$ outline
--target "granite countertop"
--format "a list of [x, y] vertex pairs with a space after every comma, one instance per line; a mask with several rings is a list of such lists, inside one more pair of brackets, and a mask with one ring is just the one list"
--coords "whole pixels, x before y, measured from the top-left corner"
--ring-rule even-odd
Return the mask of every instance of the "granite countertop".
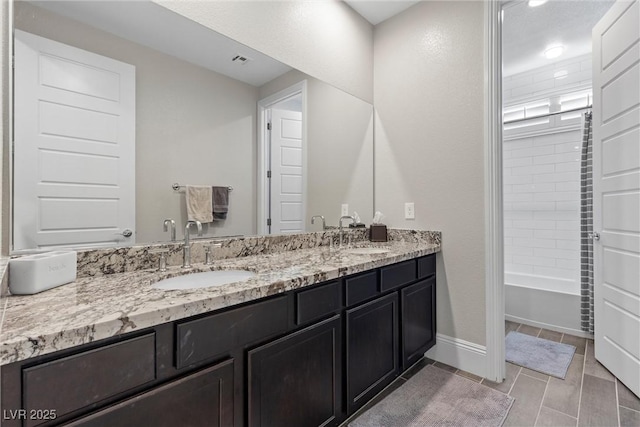
[[163, 273], [152, 270], [145, 270], [82, 278], [72, 283], [30, 296], [12, 296], [5, 298], [0, 343], [0, 364], [3, 365], [148, 327], [180, 319], [356, 273], [440, 251], [440, 243], [391, 241], [375, 245], [370, 243], [364, 246], [380, 246], [390, 250], [386, 253], [369, 255], [352, 254], [326, 246], [214, 261], [214, 266], [195, 265], [191, 272], [225, 269], [243, 269], [255, 272], [256, 276], [243, 282], [201, 289], [164, 291], [151, 288], [150, 283], [185, 273], [180, 267], [171, 267]]

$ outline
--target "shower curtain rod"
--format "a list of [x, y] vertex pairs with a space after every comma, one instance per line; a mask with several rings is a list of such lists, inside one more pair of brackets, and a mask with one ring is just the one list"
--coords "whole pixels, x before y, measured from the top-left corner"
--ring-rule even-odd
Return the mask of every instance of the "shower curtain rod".
[[565, 114], [582, 110], [591, 109], [593, 105], [588, 105], [588, 106], [571, 109], [563, 111], [555, 112], [542, 115], [535, 116], [518, 119], [511, 120], [503, 122], [503, 125], [530, 120], [539, 118], [543, 118], [557, 115], [561, 114]]

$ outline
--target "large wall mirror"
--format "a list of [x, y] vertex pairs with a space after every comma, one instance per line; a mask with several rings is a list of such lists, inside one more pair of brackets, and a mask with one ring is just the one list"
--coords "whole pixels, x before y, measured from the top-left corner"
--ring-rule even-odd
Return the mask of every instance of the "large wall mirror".
[[162, 228], [166, 218], [176, 223], [177, 239], [182, 239], [187, 216], [185, 185], [218, 186], [219, 206], [228, 198], [228, 211], [212, 222], [203, 224], [204, 237], [288, 233], [321, 230], [321, 220], [311, 224], [312, 215], [324, 215], [327, 226], [336, 226], [344, 208], [368, 222], [373, 214], [373, 109], [372, 105], [204, 27], [157, 4], [145, 1], [15, 1], [13, 5], [15, 34], [13, 188], [12, 248], [14, 253], [60, 247], [103, 247], [169, 241], [172, 234]]

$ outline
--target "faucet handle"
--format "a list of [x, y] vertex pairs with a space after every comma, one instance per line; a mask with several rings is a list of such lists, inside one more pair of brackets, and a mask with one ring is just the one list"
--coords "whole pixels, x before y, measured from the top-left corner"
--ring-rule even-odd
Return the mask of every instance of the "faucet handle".
[[160, 256], [158, 262], [158, 270], [156, 271], [163, 272], [167, 270], [167, 255], [169, 251], [168, 249], [157, 249], [153, 250], [148, 250], [148, 254], [160, 254]]
[[212, 257], [212, 253], [214, 248], [221, 248], [223, 244], [219, 243], [214, 243], [210, 245], [206, 245], [204, 248], [205, 252], [205, 260], [204, 265], [209, 265], [213, 264]]

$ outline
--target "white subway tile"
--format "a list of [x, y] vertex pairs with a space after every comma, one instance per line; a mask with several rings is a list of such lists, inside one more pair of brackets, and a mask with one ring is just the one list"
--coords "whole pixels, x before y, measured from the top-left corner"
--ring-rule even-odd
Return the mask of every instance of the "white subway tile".
[[533, 159], [531, 156], [527, 157], [518, 158], [514, 156], [511, 157], [513, 158], [505, 159], [504, 159], [503, 163], [504, 167], [510, 167], [512, 168], [524, 166], [529, 166], [533, 165]]
[[534, 256], [524, 256], [514, 255], [513, 260], [514, 264], [522, 264], [535, 266], [552, 267], [556, 267], [555, 259], [551, 258], [538, 257]]
[[572, 162], [556, 163], [555, 168], [556, 172], [575, 172], [575, 181], [579, 181], [580, 177], [581, 163], [580, 161], [570, 161]]
[[515, 176], [512, 175], [508, 176], [504, 176], [502, 181], [506, 184], [523, 184], [532, 183], [533, 181], [533, 176], [531, 175], [525, 175]]
[[530, 247], [520, 246], [505, 246], [505, 253], [508, 253], [512, 255], [533, 256], [533, 254], [534, 248]]
[[577, 274], [581, 267], [579, 258], [575, 258], [577, 259], [557, 259], [556, 262], [556, 267], [569, 270], [574, 271], [577, 276]]
[[553, 164], [547, 164], [545, 165], [540, 165], [530, 166], [515, 168], [511, 171], [513, 175], [530, 175], [554, 173], [555, 169]]
[[504, 194], [504, 201], [507, 202], [532, 202], [533, 200], [533, 194], [531, 193], [514, 193], [510, 194]]
[[579, 233], [577, 231], [561, 230], [534, 230], [534, 238], [541, 239], [571, 240], [574, 240], [579, 237]]
[[559, 249], [575, 250], [579, 250], [580, 248], [580, 240], [576, 238], [577, 239], [565, 240], [557, 240], [556, 243], [556, 247]]
[[533, 138], [521, 138], [521, 139], [506, 141], [503, 142], [503, 150], [505, 151], [509, 150], [510, 151], [522, 149], [527, 148], [531, 148], [533, 145]]
[[580, 162], [580, 154], [577, 152], [573, 152], [571, 153], [564, 153], [538, 156], [534, 157], [534, 164], [538, 165], [541, 164], [552, 164], [568, 162]]
[[[514, 220], [533, 220], [534, 216], [534, 212], [530, 211], [517, 211], [513, 210], [515, 211], [505, 211], [504, 214], [505, 219]], [[513, 223], [510, 225], [513, 226]]]
[[511, 209], [515, 210], [544, 211], [553, 210], [555, 206], [555, 202], [514, 202]]
[[554, 192], [550, 193], [534, 193], [534, 201], [538, 202], [561, 201], [566, 201], [579, 200], [581, 194], [574, 192]]
[[562, 220], [556, 221], [556, 229], [559, 230], [580, 230], [580, 221], [576, 219], [574, 220]]
[[575, 152], [579, 153], [581, 148], [581, 142], [579, 141], [574, 141], [570, 142], [560, 143], [553, 146], [555, 150], [555, 153], [560, 153]]
[[506, 228], [505, 226], [504, 232], [504, 236], [508, 237], [521, 238], [533, 238], [533, 230], [529, 229], [511, 228]]
[[569, 211], [579, 213], [580, 208], [580, 204], [579, 200], [574, 200], [576, 201], [560, 201], [556, 202], [556, 210], [561, 211]]
[[575, 172], [562, 172], [558, 173], [542, 173], [534, 175], [534, 182], [560, 182], [571, 181], [575, 180]]
[[[548, 239], [540, 239], [532, 238], [534, 239], [521, 238], [517, 238], [513, 237], [513, 243], [515, 246], [519, 246], [535, 248], [544, 248], [551, 249], [556, 248], [556, 240], [552, 238]], [[539, 231], [534, 229], [534, 236], [536, 231]]]
[[579, 259], [579, 251], [575, 250], [552, 249], [550, 248], [534, 248], [534, 256], [539, 257], [545, 257], [559, 259], [571, 260], [575, 260]]
[[513, 238], [506, 238], [502, 239], [504, 240], [504, 245], [512, 245], [513, 243]]
[[566, 211], [559, 211], [554, 210], [550, 211], [544, 211], [534, 212], [534, 219], [539, 220], [545, 220], [566, 221], [575, 220], [578, 216], [576, 212]]

